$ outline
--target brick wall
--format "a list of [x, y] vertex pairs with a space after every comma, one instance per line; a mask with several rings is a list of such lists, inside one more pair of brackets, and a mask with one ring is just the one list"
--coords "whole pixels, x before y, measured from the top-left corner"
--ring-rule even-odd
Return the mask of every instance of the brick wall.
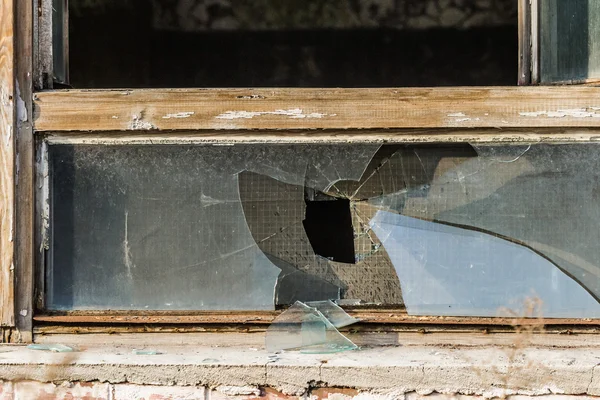
[[[0, 400], [154, 400], [255, 400], [296, 399], [317, 400], [321, 399], [338, 400], [390, 400], [394, 399], [411, 400], [485, 400], [483, 396], [471, 396], [455, 394], [445, 394], [433, 393], [427, 394], [392, 392], [383, 393], [361, 392], [353, 389], [331, 388], [316, 388], [301, 396], [290, 396], [279, 392], [271, 388], [223, 386], [215, 389], [210, 389], [200, 386], [161, 386], [126, 384], [113, 384], [94, 382], [64, 382], [60, 384], [44, 383], [32, 381], [24, 381], [12, 382], [0, 382]], [[556, 395], [527, 396], [521, 395], [506, 396], [502, 400], [590, 400], [598, 398], [591, 396]]]

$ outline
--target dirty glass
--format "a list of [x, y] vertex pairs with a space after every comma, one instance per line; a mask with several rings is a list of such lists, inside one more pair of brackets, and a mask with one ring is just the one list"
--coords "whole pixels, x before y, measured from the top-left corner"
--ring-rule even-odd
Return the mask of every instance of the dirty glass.
[[593, 0], [541, 0], [540, 5], [540, 54], [541, 82], [555, 82], [584, 81], [590, 79], [596, 80], [600, 78], [600, 25], [600, 2]]
[[545, 317], [600, 317], [600, 204], [600, 143], [544, 144], [461, 144], [246, 144], [224, 145], [200, 144], [170, 145], [49, 145], [50, 175], [50, 236], [46, 283], [46, 307], [53, 310], [92, 309], [209, 310], [271, 310], [293, 306], [299, 340], [333, 333], [339, 316], [333, 303], [400, 308], [413, 315], [497, 316], [508, 310], [519, 313], [530, 298], [538, 299]]

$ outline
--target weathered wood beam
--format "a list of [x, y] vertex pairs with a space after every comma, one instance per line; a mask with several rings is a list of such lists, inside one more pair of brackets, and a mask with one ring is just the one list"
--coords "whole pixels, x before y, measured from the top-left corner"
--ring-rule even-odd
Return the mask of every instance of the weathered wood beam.
[[600, 127], [600, 87], [573, 86], [569, 87], [500, 87], [349, 89], [206, 89], [82, 90], [63, 90], [36, 93], [34, 99], [34, 123], [36, 131], [166, 131], [173, 130], [300, 129], [443, 128]]
[[14, 279], [15, 229], [15, 183], [14, 179], [16, 152], [14, 139], [15, 129], [16, 104], [19, 97], [16, 92], [14, 76], [15, 70], [14, 29], [15, 26], [13, 0], [0, 0], [0, 7], [0, 326], [10, 327], [14, 325]]

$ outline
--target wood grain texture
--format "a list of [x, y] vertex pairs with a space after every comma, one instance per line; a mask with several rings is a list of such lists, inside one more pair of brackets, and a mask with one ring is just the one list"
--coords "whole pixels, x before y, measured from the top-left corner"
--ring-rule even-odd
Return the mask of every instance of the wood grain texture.
[[[259, 312], [197, 312], [193, 313], [147, 312], [89, 311], [91, 312], [72, 312], [59, 314], [39, 315], [34, 316], [34, 321], [59, 324], [63, 323], [76, 324], [92, 323], [97, 324], [170, 324], [176, 325], [195, 324], [252, 324], [257, 325], [270, 324], [279, 315], [279, 311]], [[522, 325], [559, 325], [563, 326], [572, 325], [600, 326], [600, 319], [556, 318], [552, 319], [499, 317], [459, 317], [437, 316], [415, 316], [406, 314], [404, 310], [373, 310], [345, 309], [350, 315], [361, 320], [361, 323], [376, 324], [443, 325], [479, 326], [484, 325], [503, 325], [507, 326]]]
[[531, 57], [531, 83], [535, 84], [539, 84], [540, 80], [540, 42], [539, 19], [539, 0], [530, 0], [529, 6], [530, 20], [530, 25]]
[[16, 189], [15, 216], [15, 306], [16, 310], [15, 321], [18, 334], [14, 340], [27, 343], [32, 341], [33, 293], [34, 250], [34, 148], [32, 118], [33, 62], [33, 1], [20, 1], [15, 2], [15, 20], [17, 29], [15, 33], [15, 88], [17, 97], [16, 110], [16, 132], [15, 136], [16, 148]]
[[531, 83], [531, 21], [531, 9], [530, 0], [518, 0], [518, 26], [519, 48], [519, 54], [518, 67], [519, 71], [518, 80], [518, 85], [527, 85]]
[[508, 128], [504, 129], [490, 128], [445, 128], [441, 129], [384, 129], [306, 130], [289, 131], [275, 130], [246, 131], [242, 130], [157, 132], [130, 132], [116, 131], [91, 133], [75, 131], [50, 132], [45, 135], [45, 143], [51, 144], [90, 145], [157, 144], [192, 144], [215, 143], [225, 144], [242, 143], [300, 143], [304, 144], [321, 143], [362, 143], [366, 144], [379, 143], [520, 143], [528, 144], [553, 142], [551, 143], [596, 142], [600, 141], [600, 128]]
[[84, 90], [52, 91], [37, 93], [34, 98], [34, 123], [36, 131], [128, 131], [271, 129], [287, 129], [457, 128], [566, 127], [600, 127], [600, 87], [582, 87], [483, 87], [461, 88], [349, 89], [204, 89]]
[[0, 326], [14, 326], [14, 296], [13, 283], [15, 231], [14, 220], [15, 211], [14, 206], [15, 191], [14, 172], [15, 152], [14, 137], [15, 101], [14, 70], [14, 58], [13, 33], [14, 23], [13, 0], [0, 0]]

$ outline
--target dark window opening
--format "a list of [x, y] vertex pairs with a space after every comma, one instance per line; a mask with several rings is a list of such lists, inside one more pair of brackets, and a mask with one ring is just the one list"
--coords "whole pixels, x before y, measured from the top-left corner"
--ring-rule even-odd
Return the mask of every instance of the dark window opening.
[[70, 5], [70, 83], [74, 88], [144, 87], [365, 87], [515, 85], [517, 77], [518, 43], [517, 36], [517, 0], [464, 1], [410, 0], [399, 1], [351, 0], [256, 1], [234, 0], [153, 1], [141, 0], [108, 1], [71, 0]]
[[337, 198], [323, 194], [313, 194], [306, 197], [306, 217], [303, 223], [306, 232], [311, 245], [316, 254], [331, 260], [344, 263], [355, 263], [354, 234], [350, 209], [350, 199]]

